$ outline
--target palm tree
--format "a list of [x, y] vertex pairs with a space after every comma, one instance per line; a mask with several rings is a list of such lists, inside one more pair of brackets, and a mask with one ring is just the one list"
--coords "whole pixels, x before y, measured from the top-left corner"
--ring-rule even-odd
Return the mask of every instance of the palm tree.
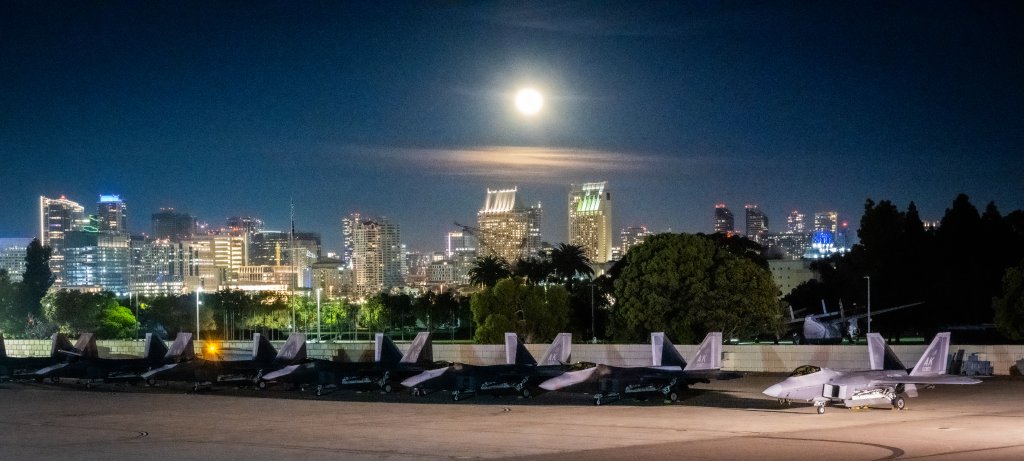
[[470, 283], [477, 286], [493, 287], [500, 280], [510, 277], [512, 273], [509, 263], [503, 258], [492, 255], [479, 257], [475, 260], [474, 265], [469, 272]]
[[533, 285], [538, 285], [548, 280], [554, 271], [550, 261], [544, 258], [530, 257], [532, 258], [519, 258], [514, 265], [514, 275], [525, 278], [528, 284]]
[[573, 280], [580, 276], [592, 277], [594, 272], [590, 265], [591, 262], [583, 247], [579, 245], [561, 243], [550, 251], [550, 259], [555, 277], [569, 288], [573, 285]]

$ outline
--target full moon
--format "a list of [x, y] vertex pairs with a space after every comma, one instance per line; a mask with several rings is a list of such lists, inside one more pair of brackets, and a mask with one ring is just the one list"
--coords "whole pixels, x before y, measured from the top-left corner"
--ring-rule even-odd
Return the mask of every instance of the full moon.
[[515, 98], [515, 103], [517, 108], [522, 114], [530, 116], [538, 113], [543, 106], [544, 101], [542, 95], [537, 91], [531, 88], [526, 88], [518, 91]]

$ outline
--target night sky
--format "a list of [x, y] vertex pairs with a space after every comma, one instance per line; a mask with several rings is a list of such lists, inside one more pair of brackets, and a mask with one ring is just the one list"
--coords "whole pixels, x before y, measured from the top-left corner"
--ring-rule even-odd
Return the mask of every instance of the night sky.
[[[0, 2], [0, 237], [29, 237], [38, 233], [38, 196], [66, 196], [94, 210], [99, 194], [119, 194], [128, 202], [131, 231], [150, 231], [149, 215], [162, 206], [187, 211], [216, 226], [231, 214], [260, 216], [270, 229], [287, 230], [290, 198], [294, 198], [297, 230], [322, 232], [326, 249], [340, 248], [340, 217], [351, 212], [386, 216], [399, 224], [411, 250], [440, 251], [452, 221], [472, 224], [488, 189], [518, 186], [525, 203], [543, 202], [545, 241], [566, 241], [566, 195], [569, 183], [608, 180], [613, 194], [615, 228], [644, 223], [653, 231], [710, 232], [715, 202], [727, 203], [741, 228], [743, 204], [756, 202], [769, 214], [772, 230], [783, 230], [787, 212], [834, 209], [856, 229], [866, 198], [893, 200], [902, 210], [914, 199], [924, 219], [939, 219], [957, 194], [964, 191], [980, 209], [993, 199], [1004, 213], [1024, 207], [1024, 12], [1020, 2], [476, 2], [37, 1]], [[545, 95], [545, 108], [533, 118], [514, 111], [514, 91], [529, 85]]]

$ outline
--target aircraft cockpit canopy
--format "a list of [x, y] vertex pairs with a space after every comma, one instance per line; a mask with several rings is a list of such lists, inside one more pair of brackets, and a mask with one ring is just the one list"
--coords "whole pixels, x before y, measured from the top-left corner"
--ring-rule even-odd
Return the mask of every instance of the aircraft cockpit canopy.
[[804, 365], [796, 368], [789, 376], [792, 377], [801, 376], [814, 373], [821, 371], [820, 367], [812, 365]]

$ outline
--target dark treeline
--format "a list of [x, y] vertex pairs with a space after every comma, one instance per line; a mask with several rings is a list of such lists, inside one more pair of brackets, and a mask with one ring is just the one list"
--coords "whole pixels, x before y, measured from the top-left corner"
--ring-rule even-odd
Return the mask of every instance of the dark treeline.
[[989, 203], [981, 213], [964, 194], [960, 194], [946, 211], [938, 226], [926, 226], [912, 201], [903, 212], [892, 202], [867, 200], [858, 232], [859, 242], [848, 254], [817, 262], [812, 266], [821, 276], [821, 282], [812, 281], [797, 288], [784, 299], [796, 308], [818, 310], [822, 299], [833, 307], [841, 301], [866, 306], [868, 277], [870, 277], [872, 305], [874, 310], [923, 301], [921, 306], [885, 314], [874, 319], [873, 328], [894, 339], [900, 334], [913, 332], [929, 335], [939, 329], [990, 326], [996, 321], [993, 299], [1002, 296], [1004, 275], [1024, 260], [1024, 212], [1017, 210], [1003, 216], [994, 203]]

